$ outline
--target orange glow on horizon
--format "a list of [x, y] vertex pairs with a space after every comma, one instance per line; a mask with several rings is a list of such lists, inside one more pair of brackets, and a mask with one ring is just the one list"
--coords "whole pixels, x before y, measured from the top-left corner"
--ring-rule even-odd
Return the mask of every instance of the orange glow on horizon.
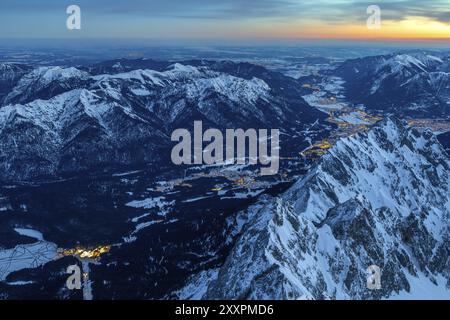
[[428, 18], [420, 17], [409, 17], [401, 21], [393, 21], [383, 20], [381, 29], [377, 30], [368, 29], [364, 23], [347, 25], [340, 24], [332, 25], [315, 22], [304, 23], [295, 25], [284, 25], [277, 28], [270, 28], [266, 25], [264, 37], [293, 39], [297, 38], [308, 39], [331, 39], [354, 40], [388, 40], [421, 41], [445, 40], [450, 42], [450, 24], [439, 22]]

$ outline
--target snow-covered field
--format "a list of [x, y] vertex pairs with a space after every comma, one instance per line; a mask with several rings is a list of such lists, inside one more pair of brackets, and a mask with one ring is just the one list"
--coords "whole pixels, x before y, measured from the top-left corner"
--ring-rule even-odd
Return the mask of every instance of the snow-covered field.
[[15, 231], [22, 235], [34, 238], [38, 241], [31, 244], [18, 245], [12, 249], [0, 250], [0, 281], [4, 281], [9, 274], [16, 271], [29, 268], [37, 268], [47, 263], [55, 258], [57, 254], [57, 245], [53, 243], [45, 241], [42, 234], [36, 230], [15, 228]]

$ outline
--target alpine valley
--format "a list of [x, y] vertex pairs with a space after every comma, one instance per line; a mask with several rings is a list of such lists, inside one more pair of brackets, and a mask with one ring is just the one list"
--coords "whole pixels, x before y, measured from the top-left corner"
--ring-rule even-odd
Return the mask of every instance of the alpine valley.
[[[316, 48], [267, 48], [259, 53], [249, 48], [203, 50], [175, 48], [143, 51], [144, 58], [125, 59], [123, 51], [105, 56], [90, 55], [74, 56], [66, 52], [8, 50], [0, 54], [0, 299], [385, 299], [450, 298], [450, 262], [449, 258], [450, 184], [449, 134], [450, 130], [450, 53], [446, 51], [402, 51], [361, 48], [336, 50]], [[211, 165], [172, 165], [172, 131], [183, 127], [193, 133], [194, 121], [202, 121], [203, 129], [280, 129], [280, 169], [275, 176], [260, 176], [260, 166], [228, 162]], [[68, 266], [78, 265], [86, 275], [82, 290], [70, 290], [66, 285]], [[367, 288], [367, 267], [376, 265], [381, 269], [380, 290]]]

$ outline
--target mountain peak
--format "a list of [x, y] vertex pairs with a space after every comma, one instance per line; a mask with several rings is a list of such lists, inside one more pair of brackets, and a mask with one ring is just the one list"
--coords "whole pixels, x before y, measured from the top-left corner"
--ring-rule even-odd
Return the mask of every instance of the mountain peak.
[[[426, 132], [422, 134], [406, 126], [404, 122], [390, 117], [379, 123], [369, 131], [340, 140], [310, 173], [298, 182], [279, 198], [266, 201], [262, 209], [260, 204], [250, 209], [248, 224], [225, 264], [204, 283], [208, 288], [203, 298], [298, 299], [369, 299], [428, 296], [421, 284], [427, 283], [434, 293], [448, 295], [446, 282], [449, 277], [447, 265], [449, 241], [448, 234], [450, 211], [449, 193], [450, 189], [450, 159], [433, 135]], [[382, 286], [380, 290], [369, 290], [366, 286], [368, 266], [377, 265], [382, 271]], [[177, 292], [183, 297], [184, 291]], [[200, 280], [194, 277], [191, 281]]]
[[405, 52], [407, 53], [392, 54], [384, 56], [368, 57], [345, 61], [334, 73], [344, 79], [348, 98], [353, 102], [363, 104], [369, 109], [401, 115], [416, 116], [447, 116], [450, 103], [450, 71], [447, 57], [442, 55], [424, 52]]

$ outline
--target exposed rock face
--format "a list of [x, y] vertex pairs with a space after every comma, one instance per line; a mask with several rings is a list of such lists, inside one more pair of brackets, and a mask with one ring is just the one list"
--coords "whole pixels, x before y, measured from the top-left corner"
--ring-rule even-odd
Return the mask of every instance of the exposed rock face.
[[[208, 277], [203, 273], [190, 281], [201, 280], [206, 288], [201, 298], [214, 299], [371, 299], [403, 297], [441, 298], [450, 295], [449, 227], [450, 209], [450, 161], [448, 155], [433, 135], [428, 132], [421, 134], [395, 119], [386, 119], [368, 131], [339, 141], [310, 173], [279, 198], [265, 198], [249, 210], [248, 223], [226, 262], [218, 271], [210, 272]], [[367, 268], [372, 265], [380, 266], [382, 273], [380, 290], [368, 290], [367, 285]], [[190, 298], [189, 293], [180, 289], [178, 297]]]

